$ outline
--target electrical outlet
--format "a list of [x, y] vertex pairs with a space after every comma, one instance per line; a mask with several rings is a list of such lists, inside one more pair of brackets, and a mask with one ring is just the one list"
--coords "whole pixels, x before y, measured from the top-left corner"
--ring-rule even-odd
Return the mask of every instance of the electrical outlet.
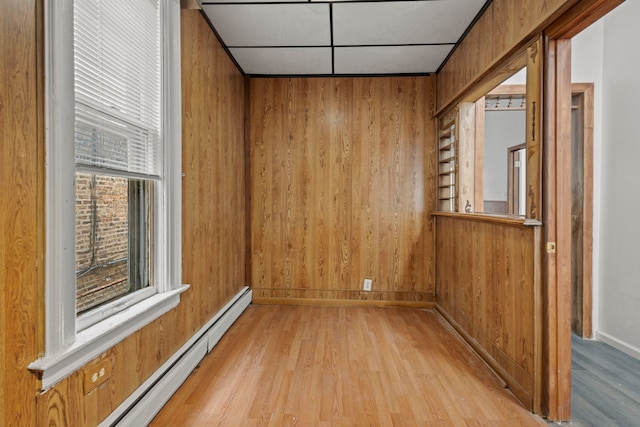
[[366, 291], [371, 291], [372, 287], [372, 279], [364, 279], [363, 290]]
[[112, 367], [110, 359], [104, 358], [92, 363], [82, 369], [83, 373], [84, 393], [86, 395], [93, 390], [108, 380], [111, 374]]

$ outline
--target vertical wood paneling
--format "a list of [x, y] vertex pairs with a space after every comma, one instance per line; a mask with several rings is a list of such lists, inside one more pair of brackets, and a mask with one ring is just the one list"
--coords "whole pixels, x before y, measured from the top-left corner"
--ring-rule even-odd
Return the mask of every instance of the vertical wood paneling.
[[[251, 80], [251, 222], [252, 284], [255, 298], [367, 299], [374, 300], [433, 301], [432, 251], [433, 239], [426, 214], [434, 208], [433, 179], [435, 163], [433, 153], [424, 151], [433, 144], [434, 131], [430, 108], [433, 80], [429, 76], [408, 78], [256, 79]], [[373, 293], [361, 292], [363, 278], [373, 278]]]
[[437, 216], [436, 238], [437, 282], [436, 301], [439, 309], [490, 361], [503, 376], [516, 396], [531, 410], [540, 398], [535, 394], [540, 375], [535, 353], [541, 350], [535, 322], [540, 316], [539, 309], [540, 291], [534, 270], [539, 248], [539, 228], [526, 226], [514, 222], [506, 223], [467, 215], [449, 216]]
[[38, 53], [41, 45], [39, 38], [39, 8], [36, 1], [20, 0], [8, 0], [0, 3], [0, 229], [0, 425], [35, 426], [34, 393], [36, 382], [25, 367], [38, 356], [36, 325], [39, 319], [38, 296], [42, 294], [37, 262], [42, 260], [41, 241], [37, 233], [42, 229], [42, 204], [39, 174], [44, 165], [42, 132], [43, 134], [40, 74]]
[[184, 10], [182, 23], [183, 103], [183, 282], [203, 287], [201, 295], [191, 294], [196, 310], [192, 310], [191, 327], [183, 332], [191, 334], [243, 286], [245, 267], [244, 188], [244, 79], [232, 64], [197, 10]]
[[535, 34], [551, 23], [561, 14], [578, 1], [574, 0], [494, 0], [485, 11], [438, 74], [438, 101], [437, 110], [441, 111], [472, 87], [477, 81], [497, 67], [520, 47], [527, 43]]
[[[183, 10], [181, 14], [183, 138], [183, 282], [192, 285], [184, 294], [178, 307], [117, 345], [101, 356], [112, 359], [112, 374], [109, 380], [87, 395], [83, 395], [81, 372], [77, 372], [37, 398], [38, 425], [94, 426], [105, 418], [156, 370], [234, 295], [245, 285], [245, 226], [244, 79], [227, 56], [198, 10]], [[26, 395], [35, 390], [35, 379]]]

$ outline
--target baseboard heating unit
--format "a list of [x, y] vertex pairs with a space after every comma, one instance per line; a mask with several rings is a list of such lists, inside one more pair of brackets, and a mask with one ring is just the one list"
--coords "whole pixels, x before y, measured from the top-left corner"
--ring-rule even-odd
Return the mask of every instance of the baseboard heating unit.
[[138, 427], [148, 425], [151, 421], [197, 366], [202, 359], [210, 352], [226, 332], [252, 302], [252, 293], [249, 287], [244, 287], [241, 291], [198, 331], [173, 355], [113, 412], [101, 423], [99, 427], [108, 427], [113, 426], [124, 427], [133, 426]]

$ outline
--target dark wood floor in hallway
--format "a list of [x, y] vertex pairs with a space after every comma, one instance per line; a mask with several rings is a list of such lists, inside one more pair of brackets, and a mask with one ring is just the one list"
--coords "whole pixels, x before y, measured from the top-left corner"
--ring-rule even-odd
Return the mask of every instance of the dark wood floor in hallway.
[[606, 427], [610, 426], [633, 427], [640, 427], [640, 361], [602, 342], [585, 340], [572, 336], [572, 425], [576, 427]]
[[451, 332], [438, 314], [429, 310], [357, 307], [271, 306], [250, 306], [214, 349], [202, 362], [153, 421], [152, 426], [455, 426], [545, 426], [543, 419], [529, 413], [495, 378], [483, 363]]

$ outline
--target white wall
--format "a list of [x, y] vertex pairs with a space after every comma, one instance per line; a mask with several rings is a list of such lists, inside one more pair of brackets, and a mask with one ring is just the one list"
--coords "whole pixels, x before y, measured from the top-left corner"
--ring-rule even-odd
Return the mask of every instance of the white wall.
[[640, 357], [640, 196], [638, 189], [640, 181], [640, 89], [640, 26], [637, 21], [640, 16], [640, 1], [626, 1], [597, 24], [575, 38], [573, 44], [574, 70], [574, 81], [594, 81], [596, 85], [595, 99], [596, 103], [595, 155], [596, 165], [594, 205], [599, 206], [594, 215], [595, 241], [594, 276], [597, 294], [594, 303], [597, 337], [635, 356]]
[[511, 85], [526, 84], [526, 67], [520, 70], [515, 74], [510, 77], [502, 83], [500, 84], [503, 85]]
[[526, 114], [525, 110], [499, 111], [493, 111], [487, 110], [485, 114], [485, 129], [483, 174], [484, 184], [483, 192], [484, 200], [495, 201], [507, 201], [508, 174], [507, 161], [507, 148], [525, 143], [526, 121]]
[[598, 262], [600, 255], [600, 205], [601, 195], [602, 123], [603, 53], [604, 20], [600, 20], [572, 39], [572, 83], [594, 83], [594, 166], [593, 223], [594, 227], [593, 234], [593, 327], [594, 333], [598, 330], [600, 309], [598, 309], [599, 293], [599, 282], [600, 267]]

